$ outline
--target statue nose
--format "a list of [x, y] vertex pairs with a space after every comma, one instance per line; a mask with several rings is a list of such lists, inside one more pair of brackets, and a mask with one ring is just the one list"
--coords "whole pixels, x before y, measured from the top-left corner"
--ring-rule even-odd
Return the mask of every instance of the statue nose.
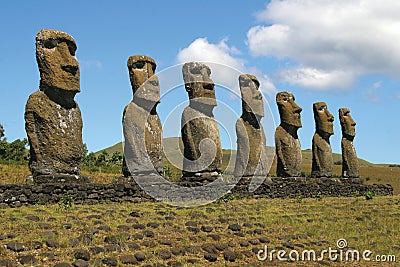
[[78, 70], [78, 66], [74, 65], [68, 65], [60, 67], [65, 71], [72, 74], [72, 75], [76, 75], [76, 74]]

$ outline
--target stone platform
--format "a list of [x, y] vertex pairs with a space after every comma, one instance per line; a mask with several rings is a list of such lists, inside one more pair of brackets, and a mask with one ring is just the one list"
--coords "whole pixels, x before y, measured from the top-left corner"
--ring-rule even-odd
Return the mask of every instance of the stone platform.
[[[0, 185], [0, 208], [17, 207], [24, 205], [28, 205], [52, 203], [57, 203], [63, 196], [70, 195], [76, 204], [89, 204], [127, 201], [128, 202], [150, 201], [154, 199], [150, 196], [137, 184], [133, 178], [115, 178], [116, 183], [108, 184], [97, 184], [89, 183], [85, 184], [63, 183], [33, 184], [22, 184]], [[377, 196], [393, 195], [393, 189], [391, 185], [376, 184], [372, 185], [368, 185], [362, 184], [360, 180], [343, 179], [323, 178], [294, 179], [288, 178], [271, 178], [271, 181], [264, 182], [253, 192], [248, 192], [248, 181], [242, 179], [234, 186], [230, 192], [236, 198], [252, 197], [257, 198], [293, 198], [297, 197], [308, 198], [333, 197], [347, 197], [362, 196], [369, 192]], [[164, 192], [166, 196], [175, 194], [174, 190], [170, 183], [159, 181], [152, 176], [148, 177], [141, 177], [141, 182], [148, 181], [147, 186], [151, 187], [154, 191]], [[221, 189], [220, 187], [210, 188], [210, 194]], [[205, 194], [200, 196], [207, 199], [207, 190]], [[229, 185], [230, 182], [225, 182]]]

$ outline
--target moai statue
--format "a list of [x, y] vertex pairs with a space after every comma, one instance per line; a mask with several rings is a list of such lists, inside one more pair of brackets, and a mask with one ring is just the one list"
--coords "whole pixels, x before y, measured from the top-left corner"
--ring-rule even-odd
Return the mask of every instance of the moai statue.
[[325, 102], [318, 102], [313, 104], [313, 108], [314, 118], [316, 125], [316, 131], [313, 137], [312, 144], [312, 171], [311, 176], [320, 178], [321, 177], [332, 177], [333, 167], [333, 159], [331, 146], [329, 140], [330, 136], [334, 134], [333, 127], [333, 123], [334, 119], [333, 115], [329, 112], [327, 106]]
[[302, 127], [301, 116], [300, 114], [302, 110], [295, 102], [295, 96], [290, 92], [279, 92], [276, 96], [276, 103], [277, 103], [281, 121], [280, 125], [276, 128], [275, 137], [275, 142], [277, 162], [277, 168], [276, 172], [278, 177], [300, 177], [301, 173], [302, 155], [300, 142], [297, 133], [298, 129]]
[[245, 178], [256, 177], [267, 177], [269, 169], [267, 166], [267, 150], [265, 133], [260, 121], [264, 115], [264, 108], [262, 95], [258, 88], [260, 84], [257, 78], [250, 74], [243, 74], [239, 76], [239, 82], [242, 100], [242, 114], [236, 123], [237, 145], [237, 153], [234, 174], [235, 177], [241, 177]]
[[184, 63], [182, 70], [186, 90], [189, 96], [189, 105], [184, 109], [181, 119], [181, 132], [184, 149], [183, 170], [182, 172], [184, 180], [194, 180], [199, 181], [214, 180], [221, 175], [222, 157], [222, 149], [221, 145], [218, 125], [213, 114], [213, 109], [217, 104], [215, 96], [214, 84], [210, 77], [211, 71], [209, 67], [202, 63], [194, 62]]
[[36, 36], [36, 57], [40, 74], [40, 81], [39, 90], [31, 94], [27, 102], [25, 110], [25, 125], [30, 147], [30, 158], [29, 167], [33, 175], [34, 181], [38, 183], [53, 182], [87, 182], [87, 177], [79, 176], [80, 172], [83, 149], [82, 138], [82, 121], [80, 109], [74, 98], [75, 94], [80, 92], [80, 75], [78, 62], [75, 54], [77, 47], [73, 37], [62, 31], [43, 29]]
[[339, 116], [342, 132], [341, 148], [342, 150], [342, 177], [347, 178], [359, 178], [359, 162], [357, 157], [355, 148], [353, 142], [355, 135], [355, 127], [356, 123], [353, 119], [350, 114], [350, 110], [347, 108], [339, 108]]
[[123, 127], [125, 142], [124, 146], [123, 173], [125, 177], [144, 174], [157, 173], [162, 174], [163, 167], [162, 132], [162, 127], [160, 119], [157, 113], [156, 108], [160, 100], [160, 94], [158, 78], [154, 73], [156, 68], [155, 60], [147, 56], [136, 55], [130, 57], [127, 62], [133, 94], [133, 99], [125, 108], [123, 114]]

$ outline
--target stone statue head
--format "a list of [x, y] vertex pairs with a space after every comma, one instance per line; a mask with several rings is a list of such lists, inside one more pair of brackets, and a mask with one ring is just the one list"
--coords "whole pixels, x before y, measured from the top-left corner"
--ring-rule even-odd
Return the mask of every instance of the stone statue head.
[[324, 132], [330, 135], [334, 135], [333, 127], [333, 123], [334, 119], [333, 115], [329, 112], [327, 106], [325, 102], [317, 102], [313, 104], [313, 109], [314, 117], [316, 125], [316, 130]]
[[256, 115], [259, 119], [264, 117], [264, 108], [262, 94], [259, 90], [259, 86], [260, 84], [256, 76], [249, 74], [243, 74], [239, 76], [239, 82], [242, 100], [242, 106], [243, 112], [251, 113]]
[[290, 92], [279, 92], [276, 96], [276, 103], [277, 103], [281, 121], [281, 123], [285, 123], [289, 125], [291, 125], [295, 127], [300, 128], [302, 127], [301, 116], [300, 114], [302, 110], [295, 102], [295, 98], [293, 94]]
[[44, 91], [47, 94], [53, 94], [67, 96], [74, 97], [77, 92], [80, 92], [80, 74], [78, 62], [75, 54], [77, 47], [74, 39], [69, 34], [57, 30], [43, 29], [36, 34], [36, 57], [40, 74], [40, 90]]
[[147, 79], [154, 75], [156, 68], [156, 63], [151, 57], [142, 55], [135, 55], [128, 58], [127, 65], [129, 72], [130, 80], [133, 92], [133, 94], [135, 94], [137, 89], [144, 83], [145, 83]]
[[355, 127], [356, 123], [353, 119], [350, 113], [350, 109], [348, 108], [340, 108], [339, 111], [339, 118], [343, 135], [347, 135], [351, 137], [354, 137], [355, 135]]
[[211, 72], [210, 68], [206, 65], [202, 63], [196, 62], [188, 62], [183, 65], [182, 69], [183, 77], [185, 84], [185, 88], [188, 93], [190, 101], [194, 100], [200, 104], [211, 106], [216, 106], [217, 104], [215, 96], [214, 83], [210, 78]]
[[149, 111], [154, 110], [155, 112], [155, 108], [160, 101], [160, 97], [159, 82], [158, 77], [157, 75], [153, 75], [148, 79], [137, 89], [135, 94], [134, 95], [133, 102], [134, 102], [145, 109]]

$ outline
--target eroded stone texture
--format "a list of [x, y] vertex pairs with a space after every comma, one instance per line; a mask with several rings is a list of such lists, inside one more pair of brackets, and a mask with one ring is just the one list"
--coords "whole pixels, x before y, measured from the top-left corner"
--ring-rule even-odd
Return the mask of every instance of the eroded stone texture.
[[353, 119], [348, 108], [339, 108], [339, 116], [342, 132], [341, 148], [342, 150], [342, 177], [349, 178], [359, 178], [359, 163], [355, 148], [353, 142], [356, 133], [355, 128], [356, 123]]
[[188, 93], [190, 104], [183, 111], [181, 119], [181, 129], [182, 139], [184, 146], [183, 177], [217, 177], [221, 174], [222, 158], [222, 149], [221, 145], [218, 125], [213, 114], [213, 109], [217, 104], [215, 96], [214, 84], [210, 77], [211, 71], [209, 67], [204, 64], [196, 62], [184, 63], [182, 71], [185, 84], [185, 88]]
[[40, 83], [39, 90], [30, 95], [26, 105], [25, 114], [25, 125], [30, 147], [30, 158], [29, 167], [34, 177], [38, 178], [42, 176], [55, 178], [61, 174], [63, 182], [71, 176], [73, 180], [78, 181], [80, 172], [83, 147], [82, 146], [82, 124], [81, 113], [78, 105], [74, 100], [74, 95], [80, 91], [80, 81], [79, 66], [75, 54], [77, 47], [73, 38], [65, 32], [54, 30], [41, 30], [36, 36], [36, 57], [40, 73]]
[[123, 128], [125, 140], [123, 167], [123, 172], [125, 177], [138, 174], [145, 174], [155, 172], [162, 173], [163, 166], [162, 159], [162, 127], [160, 119], [157, 113], [156, 108], [160, 100], [159, 82], [158, 77], [154, 74], [156, 67], [154, 60], [147, 56], [136, 55], [129, 58], [127, 63], [133, 92], [133, 100], [125, 107], [123, 115]]
[[302, 161], [301, 146], [297, 133], [298, 129], [302, 127], [301, 118], [300, 114], [302, 110], [295, 102], [295, 96], [290, 92], [279, 92], [276, 96], [276, 101], [277, 103], [281, 121], [280, 125], [276, 128], [275, 137], [275, 144], [277, 160], [277, 177], [297, 177], [301, 176], [301, 165]]
[[264, 115], [264, 108], [262, 95], [258, 88], [260, 84], [257, 78], [250, 74], [244, 74], [239, 76], [239, 82], [242, 99], [242, 114], [236, 123], [237, 145], [237, 153], [234, 174], [235, 177], [249, 177], [260, 176], [267, 177], [269, 169], [267, 162], [267, 150], [265, 133], [260, 121]]
[[334, 134], [333, 127], [333, 123], [334, 119], [333, 115], [329, 112], [327, 106], [325, 102], [318, 102], [313, 104], [313, 108], [314, 118], [316, 125], [316, 131], [313, 137], [312, 144], [312, 170], [311, 177], [332, 177], [333, 167], [333, 159], [331, 146], [329, 140], [330, 136]]

